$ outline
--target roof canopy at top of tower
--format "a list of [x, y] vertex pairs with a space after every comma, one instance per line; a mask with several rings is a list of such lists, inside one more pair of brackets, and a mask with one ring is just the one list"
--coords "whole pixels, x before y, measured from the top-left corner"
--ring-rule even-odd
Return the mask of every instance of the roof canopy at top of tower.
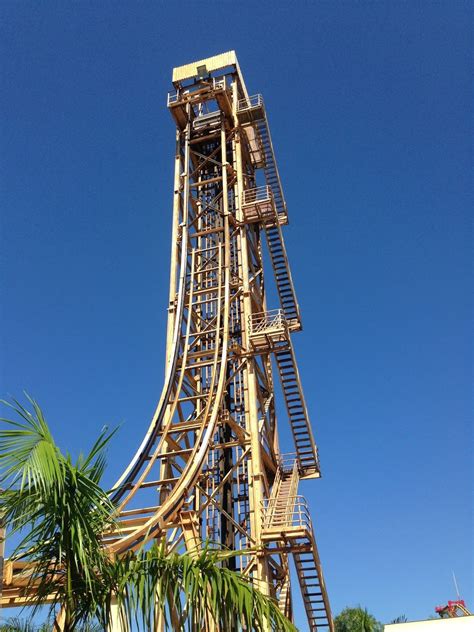
[[172, 76], [172, 81], [175, 86], [183, 81], [199, 78], [204, 75], [208, 75], [214, 72], [228, 68], [232, 68], [237, 74], [245, 96], [247, 96], [247, 92], [235, 51], [234, 50], [196, 61], [174, 68]]

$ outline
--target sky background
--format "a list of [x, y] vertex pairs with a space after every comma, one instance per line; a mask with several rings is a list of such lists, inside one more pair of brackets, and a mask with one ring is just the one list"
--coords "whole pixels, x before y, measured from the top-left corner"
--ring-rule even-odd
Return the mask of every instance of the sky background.
[[[165, 105], [172, 67], [235, 48], [250, 93], [263, 93], [291, 218], [285, 236], [305, 329], [293, 338], [321, 457], [324, 478], [301, 485], [311, 507], [332, 607], [337, 614], [345, 605], [363, 604], [383, 622], [405, 613], [412, 620], [434, 614], [434, 607], [456, 597], [451, 574], [455, 571], [462, 596], [474, 611], [473, 574], [470, 298], [472, 292], [470, 214], [472, 210], [472, 2], [201, 2], [191, 3], [57, 2], [28, 3], [4, 1], [0, 4], [1, 101], [0, 394], [20, 396], [25, 389], [40, 401], [60, 445], [75, 452], [88, 447], [104, 423], [124, 425], [110, 448], [106, 484], [112, 484], [138, 446], [156, 405], [162, 385], [170, 239], [174, 125]], [[291, 450], [284, 411], [279, 409], [286, 452]], [[296, 622], [308, 629], [298, 601]]]

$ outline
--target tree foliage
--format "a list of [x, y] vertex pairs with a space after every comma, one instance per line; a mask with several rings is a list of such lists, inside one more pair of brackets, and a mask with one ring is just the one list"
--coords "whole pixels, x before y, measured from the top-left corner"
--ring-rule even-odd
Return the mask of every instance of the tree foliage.
[[0, 626], [0, 632], [43, 632], [43, 626], [39, 626], [34, 624], [34, 622], [29, 619], [22, 619], [19, 617], [11, 617], [4, 622]]
[[283, 616], [275, 602], [256, 590], [248, 580], [235, 571], [229, 570], [223, 562], [234, 553], [213, 549], [206, 546], [196, 555], [167, 553], [164, 542], [153, 545], [149, 550], [129, 554], [117, 559], [111, 569], [115, 576], [110, 583], [114, 585], [114, 593], [130, 627], [135, 623], [138, 629], [148, 630], [153, 629], [154, 604], [157, 602], [165, 622], [165, 628], [171, 630], [193, 631], [208, 628], [209, 623], [215, 623], [223, 630], [277, 630], [281, 632], [296, 632], [296, 628]]
[[[0, 624], [0, 632], [51, 632], [53, 629], [53, 620], [50, 618], [41, 623], [36, 623], [30, 618], [12, 617], [7, 619], [4, 623]], [[91, 622], [86, 624], [76, 627], [76, 632], [103, 632], [103, 627], [98, 623]]]
[[392, 624], [404, 623], [408, 622], [408, 617], [407, 619], [406, 615], [400, 615], [394, 619], [389, 622]]
[[[112, 603], [118, 602], [119, 610], [131, 627], [135, 623], [139, 629], [153, 629], [151, 623], [157, 609], [161, 611], [167, 629], [194, 630], [206, 627], [210, 616], [224, 629], [273, 630], [293, 632], [297, 629], [281, 614], [276, 603], [255, 589], [249, 580], [226, 567], [225, 560], [234, 553], [205, 548], [196, 555], [168, 553], [164, 542], [114, 559], [110, 558], [100, 539], [105, 529], [113, 525], [116, 510], [108, 495], [99, 484], [105, 468], [105, 448], [113, 434], [104, 429], [86, 456], [81, 454], [75, 462], [69, 454], [63, 454], [55, 443], [41, 409], [33, 399], [28, 398], [32, 411], [15, 400], [11, 403], [3, 402], [15, 412], [16, 419], [2, 418], [4, 427], [0, 429], [0, 499], [3, 518], [11, 533], [17, 533], [20, 539], [10, 559], [28, 561], [32, 570], [30, 582], [24, 592], [36, 595], [33, 614], [47, 595], [52, 597], [52, 614], [61, 607], [65, 616], [64, 632], [92, 629], [96, 620], [106, 630], [112, 618]], [[10, 620], [3, 632], [37, 632], [38, 628], [29, 620]]]
[[11, 534], [19, 534], [20, 540], [10, 557], [14, 560], [28, 561], [32, 566], [30, 584], [35, 583], [35, 590], [31, 591], [31, 585], [26, 587], [26, 592], [36, 594], [36, 607], [49, 595], [53, 595], [54, 601], [64, 606], [66, 619], [66, 629], [73, 629], [77, 622], [82, 621], [103, 601], [103, 585], [99, 578], [104, 575], [107, 560], [100, 543], [100, 534], [112, 523], [115, 508], [99, 484], [105, 467], [105, 447], [113, 434], [103, 430], [87, 455], [80, 454], [75, 462], [69, 454], [62, 454], [52, 436], [41, 409], [35, 401], [28, 397], [32, 408], [31, 412], [16, 400], [12, 403], [5, 402], [16, 414], [16, 419], [1, 418], [6, 427], [0, 430], [1, 503], [4, 520]]
[[334, 619], [335, 628], [335, 632], [382, 632], [383, 628], [382, 624], [376, 620], [376, 618], [368, 612], [366, 608], [359, 607], [348, 607], [341, 611], [341, 613]]

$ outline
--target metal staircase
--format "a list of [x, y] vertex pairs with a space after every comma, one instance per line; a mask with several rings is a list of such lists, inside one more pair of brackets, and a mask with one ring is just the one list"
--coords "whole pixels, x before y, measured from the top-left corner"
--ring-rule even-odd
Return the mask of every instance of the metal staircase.
[[287, 347], [275, 353], [282, 389], [295, 444], [301, 475], [305, 478], [314, 478], [320, 476], [320, 471], [318, 453], [314, 439], [302, 388], [292, 345], [290, 343]]
[[250, 146], [250, 151], [254, 158], [254, 162], [259, 166], [263, 165], [266, 180], [268, 185], [271, 187], [276, 207], [278, 214], [287, 217], [286, 204], [283, 193], [269, 128], [268, 124], [262, 95], [258, 94], [240, 100], [238, 106], [238, 115], [239, 121], [247, 131], [250, 124], [257, 134], [247, 134]]
[[277, 471], [269, 502], [264, 526], [267, 528], [272, 528], [285, 525], [287, 520], [288, 515], [292, 513], [292, 507], [296, 497], [299, 479], [299, 472], [297, 459], [291, 454], [280, 458], [280, 464]]
[[[285, 455], [280, 458], [280, 463], [273, 486], [271, 496], [264, 504], [262, 537], [264, 541], [276, 543], [280, 550], [293, 554], [296, 571], [301, 589], [305, 609], [308, 619], [310, 632], [322, 629], [333, 632], [333, 622], [308, 507], [305, 499], [297, 494], [297, 490], [301, 468], [297, 458], [292, 455]], [[286, 605], [286, 593], [287, 587], [283, 585], [278, 599], [281, 609]]]
[[296, 571], [298, 576], [305, 608], [311, 632], [315, 632], [321, 628], [326, 629], [333, 630], [333, 624], [318, 552], [314, 538], [314, 534], [311, 530], [311, 534], [307, 537], [310, 543], [310, 549], [306, 552], [299, 553], [295, 552], [294, 557]]
[[281, 305], [289, 326], [293, 330], [299, 330], [302, 328], [299, 307], [296, 296], [283, 237], [281, 227], [279, 224], [272, 225], [266, 224], [264, 226], [278, 293]]
[[256, 125], [263, 147], [265, 157], [264, 170], [267, 183], [271, 188], [273, 192], [276, 207], [279, 214], [287, 216], [286, 205], [283, 195], [279, 174], [275, 159], [271, 137], [266, 117], [265, 116], [257, 122]]
[[[263, 167], [267, 185], [271, 191], [272, 202], [278, 218], [276, 222], [263, 222], [264, 225], [278, 292], [281, 304], [291, 330], [301, 330], [301, 319], [280, 224], [287, 223], [287, 210], [275, 157], [262, 96], [256, 95], [239, 101], [238, 118], [246, 133], [250, 153], [256, 167]], [[253, 190], [258, 191], [261, 187]]]
[[276, 361], [289, 421], [294, 439], [301, 476], [305, 478], [315, 478], [320, 476], [320, 471], [318, 453], [314, 439], [291, 341], [290, 331], [283, 310], [271, 310], [266, 312], [256, 313], [249, 319], [249, 339], [251, 347], [256, 353], [274, 353]]

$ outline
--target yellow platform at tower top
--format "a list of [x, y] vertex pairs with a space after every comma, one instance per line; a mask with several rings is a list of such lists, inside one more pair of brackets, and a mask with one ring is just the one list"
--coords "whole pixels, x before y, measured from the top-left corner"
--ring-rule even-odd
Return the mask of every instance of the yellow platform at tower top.
[[217, 55], [191, 62], [182, 66], [174, 67], [172, 75], [172, 81], [176, 88], [181, 81], [190, 80], [204, 74], [209, 74], [230, 67], [234, 67], [239, 78], [243, 94], [246, 98], [248, 95], [235, 51], [231, 50]]
[[209, 73], [231, 66], [238, 68], [238, 59], [234, 50], [196, 61], [177, 67], [173, 69], [172, 81], [177, 82], [197, 77], [202, 72], [201, 69], [205, 67], [205, 72]]

